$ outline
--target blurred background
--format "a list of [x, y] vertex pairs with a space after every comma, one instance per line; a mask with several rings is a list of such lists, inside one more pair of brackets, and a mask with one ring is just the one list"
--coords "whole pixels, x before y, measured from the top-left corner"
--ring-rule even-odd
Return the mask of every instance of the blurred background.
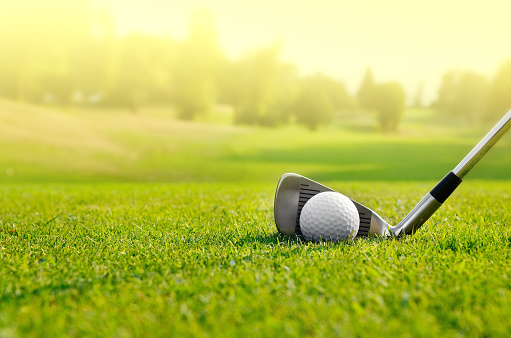
[[[455, 165], [501, 116], [511, 108], [511, 22], [507, 17], [511, 3], [499, 0], [473, 1], [358, 1], [218, 0], [214, 1], [20, 0], [0, 3], [0, 182], [191, 181], [274, 181], [284, 172], [296, 171], [319, 180], [436, 180]], [[470, 175], [476, 178], [511, 179], [511, 142], [507, 136], [488, 159]]]

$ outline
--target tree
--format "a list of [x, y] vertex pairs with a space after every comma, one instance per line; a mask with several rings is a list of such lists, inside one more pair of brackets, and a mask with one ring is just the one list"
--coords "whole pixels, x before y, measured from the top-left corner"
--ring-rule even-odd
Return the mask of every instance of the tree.
[[116, 71], [114, 80], [115, 84], [108, 91], [107, 103], [112, 105], [126, 107], [135, 112], [143, 105], [148, 102], [155, 103], [165, 101], [170, 83], [172, 64], [174, 58], [175, 46], [174, 42], [167, 38], [159, 38], [154, 36], [141, 34], [131, 34], [119, 40], [117, 53], [115, 63]]
[[485, 113], [487, 102], [489, 86], [489, 82], [485, 76], [472, 72], [465, 72], [461, 77], [458, 90], [458, 115], [466, 115], [472, 123], [476, 123]]
[[443, 74], [441, 85], [439, 91], [438, 98], [434, 105], [438, 109], [444, 114], [455, 117], [467, 119], [472, 122], [476, 122], [485, 113], [488, 90], [488, 81], [485, 76], [469, 71], [451, 71]]
[[88, 0], [77, 0], [72, 2], [64, 0], [50, 0], [42, 2], [35, 0], [21, 0], [19, 1], [4, 1], [0, 3], [0, 44], [2, 48], [0, 55], [0, 94], [10, 98], [25, 101], [39, 102], [44, 98], [56, 101], [66, 101], [72, 92], [72, 88], [70, 80], [71, 58], [86, 38], [90, 30], [90, 18], [88, 14], [92, 8]]
[[403, 111], [405, 106], [406, 95], [402, 87], [399, 83], [394, 82], [379, 84], [375, 83], [370, 69], [368, 69], [365, 74], [360, 88], [357, 93], [357, 97], [363, 108], [370, 110], [375, 110], [377, 113], [378, 121], [383, 132], [392, 132], [397, 130], [398, 125], [401, 120]]
[[375, 84], [372, 72], [370, 68], [368, 68], [365, 73], [363, 80], [359, 89], [357, 92], [356, 96], [361, 106], [367, 109], [374, 109], [375, 104], [374, 101], [374, 96], [373, 98]]
[[511, 59], [502, 64], [497, 71], [496, 75], [491, 83], [489, 92], [488, 111], [487, 118], [495, 118], [499, 116], [504, 112], [508, 111], [511, 107]]
[[180, 45], [179, 48], [174, 72], [173, 87], [173, 99], [178, 111], [178, 116], [183, 119], [191, 120], [196, 116], [207, 112], [212, 107], [215, 102], [216, 96], [216, 90], [217, 74], [220, 63], [221, 53], [218, 46], [216, 33], [214, 27], [212, 14], [207, 11], [198, 11], [192, 16], [192, 20], [189, 32], [189, 38]]
[[328, 97], [331, 103], [333, 109], [337, 112], [354, 107], [355, 105], [353, 97], [349, 95], [349, 94], [344, 83], [323, 74], [317, 74], [316, 76], [321, 83], [322, 90]]
[[383, 132], [393, 132], [397, 130], [398, 125], [401, 120], [403, 111], [405, 106], [406, 95], [401, 85], [398, 83], [392, 82], [394, 83], [387, 83], [375, 85], [373, 97], [374, 102], [378, 115], [379, 124]]
[[75, 104], [92, 104], [96, 105], [106, 103], [115, 104], [114, 94], [117, 89], [116, 77], [121, 71], [118, 66], [119, 41], [116, 36], [115, 31], [115, 24], [113, 18], [109, 12], [104, 10], [95, 10], [89, 19], [89, 32], [72, 56], [70, 69], [71, 87], [76, 93]]
[[280, 46], [276, 45], [271, 45], [246, 54], [228, 68], [228, 73], [224, 74], [222, 84], [222, 97], [235, 107], [235, 123], [255, 124], [267, 126], [275, 126], [288, 121], [291, 113], [291, 104], [295, 95], [297, 74], [296, 68], [292, 65], [283, 63], [279, 61]]
[[412, 106], [415, 108], [422, 108], [423, 106], [422, 95], [423, 97], [423, 84], [424, 83], [420, 82], [417, 88], [417, 90], [415, 96], [414, 95]]
[[334, 104], [333, 97], [325, 90], [331, 83], [330, 79], [319, 74], [318, 75], [307, 77], [301, 80], [300, 90], [293, 107], [293, 111], [296, 117], [297, 122], [305, 125], [311, 130], [315, 130], [321, 124], [330, 122], [333, 118], [334, 108]]

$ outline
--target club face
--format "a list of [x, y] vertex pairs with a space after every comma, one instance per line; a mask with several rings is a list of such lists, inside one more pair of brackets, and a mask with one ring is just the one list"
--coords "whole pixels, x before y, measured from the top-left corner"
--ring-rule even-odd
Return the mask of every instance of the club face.
[[[295, 234], [301, 237], [300, 225], [299, 221], [302, 208], [308, 200], [318, 193], [328, 191], [336, 191], [298, 174], [288, 173], [282, 176], [278, 184], [275, 196], [274, 209], [275, 223], [280, 233], [290, 235]], [[370, 209], [357, 202], [352, 200], [356, 207], [359, 213], [360, 219], [359, 229], [357, 237], [365, 237], [375, 235], [388, 236], [388, 224], [380, 216]]]

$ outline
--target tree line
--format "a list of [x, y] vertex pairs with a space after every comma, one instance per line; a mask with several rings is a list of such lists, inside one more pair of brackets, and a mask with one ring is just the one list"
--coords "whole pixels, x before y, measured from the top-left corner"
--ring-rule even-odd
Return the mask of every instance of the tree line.
[[[406, 102], [405, 92], [399, 83], [376, 83], [370, 70], [364, 75], [362, 83], [356, 95], [350, 95], [341, 81], [320, 73], [302, 77], [295, 65], [280, 61], [278, 44], [263, 47], [247, 53], [235, 60], [230, 60], [219, 45], [212, 15], [205, 11], [196, 12], [192, 17], [188, 37], [184, 40], [144, 34], [133, 34], [122, 37], [116, 36], [114, 22], [108, 12], [94, 10], [88, 0], [48, 0], [43, 4], [33, 0], [31, 11], [27, 11], [24, 2], [12, 2], [0, 11], [0, 47], [0, 96], [19, 101], [62, 105], [120, 107], [136, 111], [146, 105], [168, 105], [175, 108], [180, 118], [190, 120], [206, 113], [219, 103], [233, 107], [235, 123], [269, 126], [277, 126], [295, 121], [312, 129], [332, 121], [339, 112], [361, 108], [374, 112], [383, 131], [395, 131], [400, 121]], [[449, 73], [444, 76], [435, 107], [447, 114], [456, 115], [485, 116], [491, 111], [498, 115], [509, 101], [511, 74], [507, 63], [491, 81], [471, 72]]]
[[447, 72], [443, 75], [437, 99], [432, 105], [441, 112], [451, 117], [455, 117], [467, 119], [470, 123], [476, 123], [480, 121], [496, 119], [511, 108], [511, 59], [502, 64], [497, 70], [495, 75], [490, 79], [483, 75], [470, 71], [455, 70]]

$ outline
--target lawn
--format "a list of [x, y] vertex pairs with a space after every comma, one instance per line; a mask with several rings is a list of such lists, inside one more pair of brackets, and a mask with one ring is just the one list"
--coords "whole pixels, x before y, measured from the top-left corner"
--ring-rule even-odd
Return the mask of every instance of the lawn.
[[[508, 318], [511, 308], [511, 214], [511, 181], [492, 182], [472, 181], [461, 187], [442, 209], [414, 236], [397, 240], [365, 239], [337, 244], [312, 244], [278, 235], [272, 219], [273, 184], [126, 184], [4, 185], [0, 187], [1, 223], [0, 241], [1, 277], [0, 336], [20, 335], [51, 336], [126, 336], [133, 335], [262, 336], [327, 335], [356, 336], [507, 336], [511, 330]], [[395, 224], [431, 185], [425, 183], [330, 182], [331, 186], [374, 208]]]
[[[432, 124], [429, 114], [412, 111], [407, 114], [398, 134], [386, 135], [374, 131], [374, 119], [361, 120], [343, 119], [337, 124], [312, 132], [300, 126], [289, 126], [281, 128], [258, 128], [220, 123], [175, 121], [167, 110], [153, 109], [136, 114], [114, 111], [59, 110], [15, 104], [0, 101], [0, 182], [184, 182], [276, 182], [283, 172], [297, 172], [317, 180], [380, 181], [438, 180], [454, 167], [491, 127], [486, 125], [474, 127]], [[491, 154], [470, 174], [470, 178], [491, 179], [511, 179], [511, 137], [505, 137], [496, 145]]]
[[273, 194], [280, 174], [293, 170], [317, 180], [372, 208], [395, 225], [446, 172], [452, 168], [488, 130], [487, 126], [472, 127], [420, 123], [432, 119], [426, 115], [408, 115], [399, 134], [383, 135], [373, 132], [368, 121], [342, 122], [313, 133], [295, 125], [272, 130], [210, 122], [185, 123], [169, 119], [162, 110], [138, 114], [46, 109], [4, 102], [0, 103], [0, 336], [300, 336], [508, 336], [511, 331], [511, 262], [511, 134], [502, 139], [446, 203], [413, 237], [387, 240], [372, 238], [334, 244], [314, 244], [279, 235], [273, 221]]

